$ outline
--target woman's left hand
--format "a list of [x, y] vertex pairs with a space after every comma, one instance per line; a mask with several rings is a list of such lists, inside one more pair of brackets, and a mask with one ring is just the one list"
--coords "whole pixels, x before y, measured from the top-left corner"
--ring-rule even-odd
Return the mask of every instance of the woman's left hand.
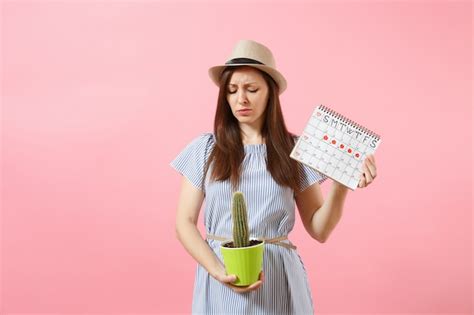
[[363, 164], [361, 177], [358, 186], [359, 188], [363, 188], [366, 187], [373, 182], [373, 181], [377, 175], [376, 165], [375, 160], [375, 158], [373, 154], [368, 154], [365, 159]]

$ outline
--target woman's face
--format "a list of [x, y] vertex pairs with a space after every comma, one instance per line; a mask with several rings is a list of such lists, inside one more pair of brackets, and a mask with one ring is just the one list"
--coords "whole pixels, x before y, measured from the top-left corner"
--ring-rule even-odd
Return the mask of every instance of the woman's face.
[[255, 68], [249, 67], [244, 67], [235, 70], [230, 79], [227, 88], [227, 100], [236, 119], [242, 124], [247, 124], [259, 129], [261, 129], [264, 117], [263, 114], [265, 111], [268, 101], [268, 86], [262, 75]]

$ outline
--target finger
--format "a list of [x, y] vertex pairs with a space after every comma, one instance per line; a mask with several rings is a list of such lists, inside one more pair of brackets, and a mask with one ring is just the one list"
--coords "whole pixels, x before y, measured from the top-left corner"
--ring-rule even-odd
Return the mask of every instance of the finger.
[[260, 279], [263, 283], [265, 277], [264, 274], [264, 273], [262, 270], [259, 276], [259, 281]]
[[246, 290], [238, 288], [237, 290], [237, 288], [233, 290], [237, 293], [243, 293], [248, 292]]
[[369, 185], [373, 180], [373, 178], [371, 174], [369, 168], [368, 170], [367, 164], [364, 164], [363, 169], [364, 169], [364, 173], [366, 181], [366, 185]]
[[262, 281], [259, 280], [248, 287], [248, 291], [254, 290], [259, 288], [262, 284]]
[[227, 286], [233, 290], [233, 291], [237, 293], [242, 293], [246, 291], [240, 287], [227, 284], [225, 285]]
[[234, 283], [237, 279], [236, 275], [226, 275], [222, 277], [221, 277], [220, 281], [227, 283]]
[[371, 155], [372, 154], [367, 154], [365, 157], [364, 162], [367, 161], [368, 161], [372, 162]]
[[359, 182], [358, 187], [363, 188], [366, 186], [366, 180], [364, 175], [362, 172], [361, 177], [361, 178]]
[[246, 286], [242, 287], [237, 286], [229, 285], [234, 292], [239, 293], [243, 293], [248, 292], [253, 290], [250, 289], [249, 291], [250, 286]]
[[[257, 281], [251, 285], [247, 286], [237, 286], [230, 284], [224, 284], [234, 290], [235, 292], [240, 293], [249, 292], [257, 289], [263, 284], [263, 280], [259, 280]], [[263, 276], [262, 272], [259, 276]]]
[[367, 160], [366, 163], [367, 168], [370, 173], [371, 177], [373, 178], [371, 179], [375, 178], [377, 174], [375, 165], [369, 160]]
[[238, 293], [242, 293], [246, 291], [240, 287], [234, 286], [230, 286], [233, 291]]
[[374, 154], [370, 154], [370, 159], [373, 165], [374, 164], [375, 165], [376, 164], [375, 159], [375, 155]]

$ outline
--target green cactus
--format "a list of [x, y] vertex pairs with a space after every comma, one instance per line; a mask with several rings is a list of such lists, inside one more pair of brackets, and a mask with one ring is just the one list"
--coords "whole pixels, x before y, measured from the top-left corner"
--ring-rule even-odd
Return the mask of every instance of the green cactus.
[[232, 213], [233, 223], [233, 239], [235, 248], [245, 247], [249, 246], [250, 242], [249, 237], [247, 217], [247, 211], [244, 196], [242, 192], [235, 192], [233, 195]]

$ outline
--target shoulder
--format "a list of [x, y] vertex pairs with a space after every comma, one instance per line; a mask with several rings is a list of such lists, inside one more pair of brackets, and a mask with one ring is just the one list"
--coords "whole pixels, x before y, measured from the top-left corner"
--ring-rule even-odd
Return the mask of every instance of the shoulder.
[[204, 132], [195, 137], [190, 141], [186, 147], [185, 151], [194, 152], [194, 154], [208, 156], [212, 148], [215, 143], [215, 138], [213, 134], [213, 133], [208, 132]]
[[209, 132], [204, 132], [195, 137], [191, 142], [190, 145], [197, 146], [201, 146], [208, 147], [214, 144], [215, 142], [215, 137], [213, 133]]
[[174, 159], [170, 164], [176, 170], [189, 179], [192, 184], [199, 189], [204, 190], [204, 186], [203, 182], [205, 166], [209, 156], [211, 146], [214, 142], [212, 133], [203, 133], [194, 137], [178, 155]]
[[212, 133], [205, 132], [207, 133], [202, 133], [192, 139], [185, 146], [175, 158], [171, 164], [177, 165], [181, 164], [186, 165], [190, 165], [194, 167], [203, 165], [203, 162], [207, 160], [212, 150], [212, 146], [214, 143], [214, 137]]

